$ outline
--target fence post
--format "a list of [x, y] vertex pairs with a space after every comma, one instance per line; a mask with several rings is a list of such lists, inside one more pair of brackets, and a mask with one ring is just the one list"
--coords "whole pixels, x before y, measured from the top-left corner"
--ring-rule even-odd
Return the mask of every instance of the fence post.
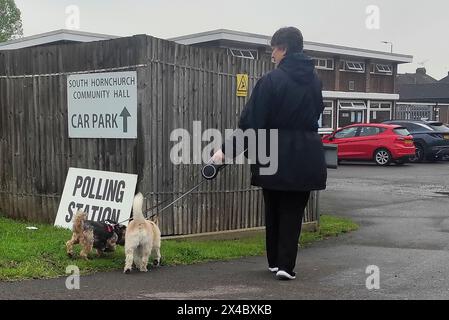
[[316, 203], [315, 207], [316, 215], [317, 227], [317, 231], [321, 230], [320, 229], [320, 210], [319, 199], [320, 191], [316, 191]]

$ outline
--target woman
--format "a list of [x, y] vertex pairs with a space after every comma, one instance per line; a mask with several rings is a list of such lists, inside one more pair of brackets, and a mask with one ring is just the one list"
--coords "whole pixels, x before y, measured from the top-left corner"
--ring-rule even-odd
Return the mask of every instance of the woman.
[[[280, 28], [271, 38], [272, 58], [278, 67], [264, 76], [258, 81], [240, 117], [239, 126], [242, 130], [278, 129], [278, 141], [269, 140], [269, 143], [277, 143], [278, 170], [272, 175], [263, 175], [259, 169], [263, 166], [258, 162], [251, 167], [252, 177], [251, 184], [262, 187], [265, 205], [266, 231], [266, 245], [269, 270], [276, 273], [277, 278], [283, 280], [295, 280], [295, 266], [304, 211], [310, 195], [310, 191], [326, 189], [327, 172], [322, 142], [318, 133], [318, 121], [324, 108], [322, 97], [322, 85], [316, 74], [313, 61], [303, 53], [303, 38], [299, 29], [292, 27]], [[227, 157], [235, 157], [228, 153], [229, 140], [213, 155], [212, 160], [216, 163], [222, 162], [225, 157], [223, 150], [227, 153]]]

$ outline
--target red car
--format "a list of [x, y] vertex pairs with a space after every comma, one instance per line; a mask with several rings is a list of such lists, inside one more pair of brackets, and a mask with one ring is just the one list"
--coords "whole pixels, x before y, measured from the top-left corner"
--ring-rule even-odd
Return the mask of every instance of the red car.
[[338, 145], [338, 160], [374, 160], [376, 164], [383, 166], [389, 165], [392, 161], [398, 164], [402, 164], [408, 161], [409, 157], [415, 155], [415, 146], [412, 137], [407, 129], [398, 125], [380, 124], [355, 124], [342, 128], [329, 135], [322, 137], [323, 143], [335, 144]]

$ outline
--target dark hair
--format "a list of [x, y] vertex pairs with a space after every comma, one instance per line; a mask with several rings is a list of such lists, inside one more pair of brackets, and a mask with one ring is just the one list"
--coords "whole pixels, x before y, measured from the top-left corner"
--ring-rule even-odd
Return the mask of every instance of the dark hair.
[[285, 27], [280, 29], [275, 32], [271, 39], [271, 46], [275, 46], [280, 47], [287, 50], [286, 54], [302, 52], [303, 50], [303, 38], [302, 34], [300, 30], [294, 27]]

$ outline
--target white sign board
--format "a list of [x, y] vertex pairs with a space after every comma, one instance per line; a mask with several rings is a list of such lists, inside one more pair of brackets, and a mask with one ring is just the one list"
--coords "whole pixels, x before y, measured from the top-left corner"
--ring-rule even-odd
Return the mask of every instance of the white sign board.
[[90, 74], [70, 75], [67, 79], [68, 118], [69, 138], [117, 138], [128, 139], [137, 138], [137, 74], [135, 70], [130, 72], [94, 73]]
[[[73, 219], [79, 209], [88, 214], [88, 220], [95, 221], [103, 221], [109, 219], [119, 222], [130, 218], [131, 210], [137, 182], [137, 175], [112, 172], [91, 170], [75, 168], [69, 168], [65, 184], [63, 193], [54, 225], [66, 228], [72, 228]], [[125, 221], [124, 225], [128, 225]]]

